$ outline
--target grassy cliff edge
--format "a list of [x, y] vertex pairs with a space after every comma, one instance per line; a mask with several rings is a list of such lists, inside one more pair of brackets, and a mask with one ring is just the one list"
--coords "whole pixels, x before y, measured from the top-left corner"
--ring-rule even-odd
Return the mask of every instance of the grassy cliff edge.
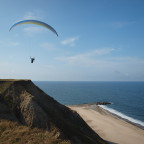
[[1, 79], [0, 82], [0, 137], [1, 143], [9, 143], [7, 142], [16, 143], [34, 143], [40, 141], [39, 143], [62, 143], [85, 144], [105, 144], [106, 142], [97, 135], [85, 122], [76, 112], [71, 110], [67, 107], [59, 103], [51, 97], [43, 92], [43, 91], [33, 84], [31, 80], [27, 80]]

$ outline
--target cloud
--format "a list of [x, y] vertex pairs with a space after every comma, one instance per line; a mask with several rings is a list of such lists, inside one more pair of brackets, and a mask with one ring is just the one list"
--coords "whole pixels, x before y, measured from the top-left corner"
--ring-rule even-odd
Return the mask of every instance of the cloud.
[[[78, 73], [78, 72], [82, 74], [79, 76], [83, 75], [83, 79], [87, 79], [89, 80], [90, 76], [92, 78], [91, 80], [121, 80], [121, 81], [125, 80], [129, 81], [130, 80], [144, 80], [144, 59], [136, 57], [117, 57], [113, 55], [108, 55], [112, 52], [118, 49], [109, 49], [111, 48], [101, 51], [96, 50], [86, 53], [82, 53], [82, 54], [64, 57], [60, 57], [56, 59], [63, 61], [64, 61], [67, 66], [68, 69], [72, 69], [74, 72]], [[79, 77], [76, 78], [79, 79]]]
[[43, 48], [49, 50], [56, 50], [57, 49], [55, 45], [54, 44], [45, 42], [46, 43], [42, 43], [41, 46]]
[[31, 12], [33, 11], [26, 12], [22, 19], [22, 20], [31, 19], [42, 19], [41, 14], [40, 16], [40, 11], [36, 11], [38, 10], [35, 11]]
[[103, 72], [101, 73], [110, 72], [119, 75], [121, 74], [122, 75], [126, 77], [136, 74], [143, 72], [144, 72], [144, 59], [142, 59], [135, 57], [117, 57], [112, 55], [108, 55], [110, 54], [117, 49], [111, 48], [105, 48], [101, 49], [97, 49], [86, 53], [82, 53], [77, 55], [61, 57], [57, 57], [56, 59], [58, 60], [65, 61], [67, 64], [75, 67], [76, 66], [86, 68], [90, 68]]
[[16, 47], [20, 45], [20, 43], [15, 41], [13, 41], [9, 39], [2, 39], [4, 40], [0, 40], [0, 43], [1, 47], [10, 48], [8, 47], [12, 48], [10, 47]]
[[[33, 11], [29, 11], [25, 13], [23, 17], [22, 17], [18, 20], [14, 23], [24, 20], [42, 20], [43, 18], [41, 12], [37, 10]], [[30, 36], [34, 34], [32, 33], [37, 33], [45, 31], [46, 30], [42, 28], [37, 26], [32, 26], [26, 25], [28, 26], [23, 28], [23, 30]]]
[[116, 49], [112, 48], [104, 48], [102, 49], [96, 49], [92, 51], [86, 53], [82, 53], [77, 55], [62, 57], [60, 57], [56, 58], [56, 59], [65, 61], [69, 63], [78, 63], [76, 64], [80, 63], [88, 65], [90, 64], [91, 65], [93, 63], [95, 63], [95, 60], [92, 59], [96, 59], [93, 57], [100, 56], [101, 56], [109, 54]]
[[38, 10], [33, 10], [35, 11], [30, 11], [26, 12], [23, 16], [16, 20], [15, 23], [16, 23], [23, 20], [42, 20], [43, 18], [41, 12]]
[[113, 22], [112, 25], [117, 28], [121, 28], [126, 26], [129, 25], [137, 23], [135, 22], [125, 22], [127, 21], [123, 22], [117, 21], [119, 22]]
[[23, 32], [24, 30], [28, 35], [32, 35], [36, 33], [39, 33], [47, 31], [44, 29], [44, 28], [32, 26], [27, 27], [23, 28]]
[[71, 37], [73, 38], [69, 38], [62, 41], [61, 42], [62, 45], [68, 45], [72, 47], [76, 46], [75, 45], [75, 41], [79, 39], [79, 37]]
[[92, 51], [87, 53], [81, 54], [81, 56], [86, 56], [84, 57], [88, 56], [86, 57], [90, 56], [88, 57], [99, 55], [105, 55], [110, 53], [116, 49], [112, 48], [104, 48], [102, 49], [96, 49]]

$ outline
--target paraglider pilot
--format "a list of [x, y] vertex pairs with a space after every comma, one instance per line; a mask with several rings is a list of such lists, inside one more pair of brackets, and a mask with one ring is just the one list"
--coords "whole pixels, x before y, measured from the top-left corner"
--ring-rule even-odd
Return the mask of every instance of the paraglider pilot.
[[33, 63], [35, 59], [36, 58], [31, 58], [30, 56], [31, 62], [32, 63]]

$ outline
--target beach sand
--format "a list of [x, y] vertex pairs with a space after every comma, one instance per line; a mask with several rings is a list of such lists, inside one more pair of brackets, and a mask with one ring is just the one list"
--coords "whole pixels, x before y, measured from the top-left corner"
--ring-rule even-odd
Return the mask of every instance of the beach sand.
[[91, 105], [85, 104], [86, 105], [81, 105], [67, 106], [78, 113], [86, 122], [97, 134], [105, 140], [111, 143], [112, 144], [144, 144], [144, 130], [126, 121], [125, 121], [103, 109], [95, 105]]

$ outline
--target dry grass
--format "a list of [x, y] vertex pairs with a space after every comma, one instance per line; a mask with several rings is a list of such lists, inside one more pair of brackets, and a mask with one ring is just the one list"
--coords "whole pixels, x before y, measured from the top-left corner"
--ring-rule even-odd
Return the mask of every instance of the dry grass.
[[30, 81], [30, 79], [0, 79], [0, 81], [5, 81], [3, 82], [10, 81], [8, 82], [21, 81]]
[[70, 142], [69, 141], [65, 141], [60, 139], [58, 139], [54, 136], [52, 132], [51, 133], [47, 131], [42, 130], [37, 128], [32, 129], [28, 127], [19, 125], [15, 122], [8, 121], [6, 120], [0, 120], [0, 144], [70, 144]]

